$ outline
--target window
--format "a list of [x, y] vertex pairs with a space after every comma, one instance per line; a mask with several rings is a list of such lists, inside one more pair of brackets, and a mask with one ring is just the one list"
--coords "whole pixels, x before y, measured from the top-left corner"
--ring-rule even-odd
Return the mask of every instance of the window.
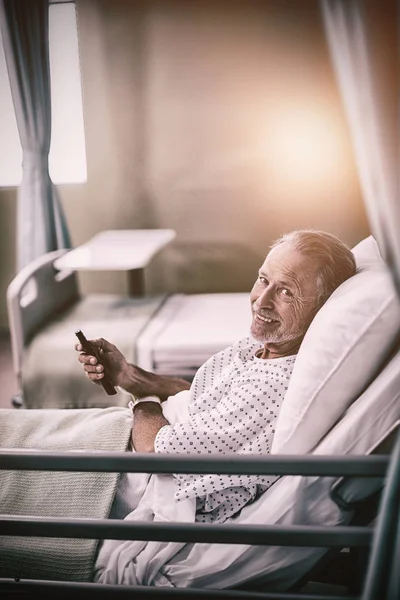
[[[49, 159], [49, 169], [51, 178], [56, 184], [85, 182], [87, 178], [82, 99], [75, 3], [52, 3], [49, 8], [49, 42], [52, 112], [52, 135]], [[22, 174], [22, 154], [11, 95], [3, 47], [0, 33], [0, 161], [0, 187], [20, 185]]]

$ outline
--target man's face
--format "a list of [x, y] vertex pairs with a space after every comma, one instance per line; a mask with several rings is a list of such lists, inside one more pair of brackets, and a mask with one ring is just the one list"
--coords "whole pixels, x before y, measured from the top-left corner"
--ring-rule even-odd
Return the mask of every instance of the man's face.
[[281, 345], [289, 343], [289, 348], [292, 344], [300, 343], [319, 307], [317, 283], [317, 268], [313, 260], [294, 249], [287, 243], [282, 243], [269, 252], [259, 272], [259, 276], [254, 285], [250, 297], [253, 317], [251, 329], [252, 336], [257, 340], [267, 344], [277, 344]]

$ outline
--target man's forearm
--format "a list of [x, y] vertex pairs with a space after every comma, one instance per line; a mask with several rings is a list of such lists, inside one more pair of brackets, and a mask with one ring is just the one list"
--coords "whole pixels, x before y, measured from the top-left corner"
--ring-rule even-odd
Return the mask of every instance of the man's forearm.
[[164, 426], [169, 424], [169, 423], [162, 414], [162, 410], [160, 405], [153, 402], [143, 402], [137, 405], [133, 410], [132, 441], [134, 449], [138, 452], [154, 452], [154, 441], [159, 430]]
[[190, 388], [190, 383], [180, 378], [159, 375], [146, 371], [135, 365], [129, 365], [129, 369], [126, 375], [124, 383], [122, 387], [127, 391], [138, 397], [143, 397], [153, 395], [158, 396], [163, 402], [170, 396], [174, 395], [179, 392]]

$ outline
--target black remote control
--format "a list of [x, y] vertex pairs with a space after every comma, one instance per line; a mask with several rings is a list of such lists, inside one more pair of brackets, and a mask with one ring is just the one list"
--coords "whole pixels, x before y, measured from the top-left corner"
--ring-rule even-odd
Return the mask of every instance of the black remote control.
[[[75, 333], [85, 353], [96, 357], [98, 364], [102, 364], [97, 347], [87, 340], [85, 336], [80, 329]], [[104, 370], [104, 377], [99, 380], [104, 389], [108, 395], [113, 395], [117, 393], [115, 388], [107, 377]]]

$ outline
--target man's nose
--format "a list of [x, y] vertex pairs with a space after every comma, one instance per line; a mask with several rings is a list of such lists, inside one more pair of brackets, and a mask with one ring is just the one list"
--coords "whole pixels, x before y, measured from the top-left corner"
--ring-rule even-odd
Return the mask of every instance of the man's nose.
[[274, 307], [274, 295], [275, 297], [274, 290], [269, 285], [262, 293], [258, 298], [256, 302], [257, 308], [262, 308], [273, 309]]

